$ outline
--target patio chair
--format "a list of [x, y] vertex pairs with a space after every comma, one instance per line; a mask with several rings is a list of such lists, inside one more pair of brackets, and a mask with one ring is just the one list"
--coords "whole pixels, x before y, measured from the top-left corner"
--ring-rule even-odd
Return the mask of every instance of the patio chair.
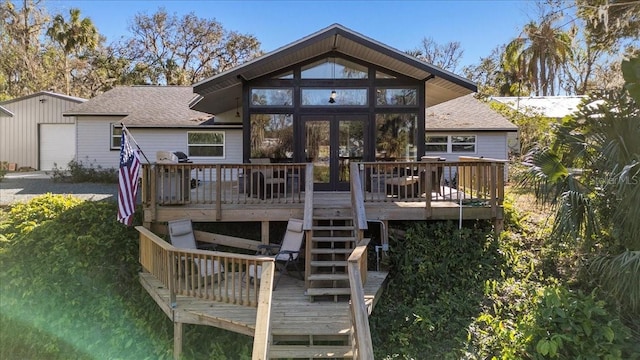
[[[167, 225], [169, 236], [172, 245], [177, 248], [184, 249], [215, 250], [216, 244], [197, 245], [193, 229], [191, 219], [170, 220]], [[206, 279], [210, 278], [211, 276], [220, 272], [224, 272], [223, 266], [216, 260], [211, 260], [194, 258], [193, 260], [198, 272], [199, 276]], [[189, 276], [188, 267], [185, 263], [185, 275]]]
[[[304, 235], [303, 226], [303, 220], [295, 219], [289, 219], [287, 225], [286, 231], [280, 245], [275, 244], [263, 245], [259, 245], [257, 254], [270, 256], [274, 258], [279, 275], [274, 283], [274, 291], [283, 273], [288, 273], [287, 267], [292, 263], [302, 281], [304, 278], [301, 273], [298, 264], [299, 257], [303, 244]], [[262, 270], [261, 265], [256, 266], [250, 265], [248, 271], [249, 276], [251, 280], [260, 279]]]
[[[273, 168], [269, 166], [265, 166], [253, 171], [251, 175], [251, 180], [252, 184], [251, 188], [253, 196], [257, 196], [261, 199], [269, 198], [273, 198], [275, 194], [283, 193], [285, 189], [285, 179], [274, 172]], [[253, 164], [270, 164], [271, 162], [269, 158], [251, 158], [250, 161]]]

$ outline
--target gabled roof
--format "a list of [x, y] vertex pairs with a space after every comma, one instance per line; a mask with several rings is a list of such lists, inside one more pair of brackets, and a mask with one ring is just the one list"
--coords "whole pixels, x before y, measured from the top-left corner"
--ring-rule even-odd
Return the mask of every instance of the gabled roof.
[[517, 126], [512, 123], [500, 114], [489, 107], [489, 105], [475, 98], [473, 93], [427, 108], [425, 131], [517, 131]]
[[65, 112], [63, 116], [125, 116], [122, 121], [126, 126], [141, 127], [174, 127], [197, 126], [210, 119], [212, 115], [190, 109], [188, 105], [193, 96], [191, 86], [121, 86], [112, 89], [87, 101]]
[[57, 93], [46, 91], [41, 91], [36, 93], [35, 93], [21, 97], [11, 99], [0, 102], [0, 105], [10, 104], [11, 103], [24, 100], [35, 97], [42, 96], [48, 96], [79, 103], [87, 101], [87, 100], [83, 98], [75, 97]]
[[0, 107], [0, 116], [14, 117], [13, 116], [15, 115], [12, 112], [5, 108], [1, 106]]
[[576, 96], [541, 96], [519, 97], [493, 97], [490, 99], [504, 104], [521, 113], [531, 115], [537, 114], [551, 118], [562, 118], [568, 115], [572, 114], [578, 110], [578, 106], [587, 96], [574, 95]]
[[334, 24], [326, 28], [227, 71], [194, 84], [194, 92], [202, 96], [192, 103], [192, 108], [213, 113], [220, 113], [235, 108], [235, 99], [241, 96], [242, 81], [251, 80], [318, 56], [334, 52], [356, 58], [394, 71], [412, 78], [426, 81], [427, 106], [431, 106], [478, 90], [477, 86], [472, 82], [448, 71], [439, 68], [337, 24]]

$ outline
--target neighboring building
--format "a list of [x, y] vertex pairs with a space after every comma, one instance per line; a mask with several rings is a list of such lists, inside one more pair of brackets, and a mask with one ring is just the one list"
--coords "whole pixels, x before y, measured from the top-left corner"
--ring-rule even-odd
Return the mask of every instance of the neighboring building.
[[580, 103], [587, 98], [587, 96], [577, 95], [572, 96], [541, 96], [519, 97], [491, 97], [491, 100], [504, 104], [517, 111], [529, 116], [539, 115], [550, 118], [560, 119], [577, 111]]
[[[64, 116], [75, 116], [77, 120], [77, 160], [87, 166], [99, 166], [105, 168], [118, 167], [122, 124], [127, 127], [144, 154], [140, 161], [156, 162], [156, 151], [182, 151], [191, 155], [194, 162], [242, 162], [241, 149], [242, 130], [239, 124], [226, 125], [219, 123], [213, 125], [213, 115], [189, 109], [189, 102], [194, 96], [191, 86], [131, 86], [114, 88], [66, 112]], [[219, 143], [199, 144], [198, 135]]]
[[76, 135], [74, 118], [64, 117], [62, 113], [79, 103], [86, 101], [85, 99], [44, 91], [26, 96], [0, 102], [0, 161], [17, 164], [17, 168], [30, 168], [42, 170], [50, 170], [55, 166], [64, 167], [75, 158], [75, 143]]
[[427, 110], [426, 125], [425, 154], [429, 156], [439, 156], [451, 161], [457, 161], [459, 156], [474, 156], [504, 160], [508, 159], [509, 135], [516, 135], [518, 127], [481, 101], [475, 98], [472, 93], [428, 108]]

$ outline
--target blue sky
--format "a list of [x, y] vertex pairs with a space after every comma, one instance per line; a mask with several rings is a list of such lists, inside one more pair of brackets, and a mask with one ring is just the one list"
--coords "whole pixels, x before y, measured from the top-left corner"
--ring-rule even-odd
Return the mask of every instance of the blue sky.
[[522, 27], [536, 15], [533, 1], [513, 0], [389, 1], [376, 0], [344, 1], [157, 1], [77, 0], [73, 1], [49, 0], [45, 3], [51, 14], [60, 13], [67, 15], [70, 8], [80, 8], [82, 17], [90, 17], [101, 33], [107, 37], [107, 43], [130, 34], [127, 29], [135, 14], [141, 12], [151, 14], [162, 6], [170, 13], [185, 14], [193, 11], [198, 17], [215, 18], [226, 29], [256, 36], [261, 43], [262, 50], [269, 52], [336, 23], [402, 51], [406, 51], [419, 47], [424, 37], [432, 37], [439, 45], [451, 41], [459, 41], [464, 51], [464, 55], [459, 67], [478, 63], [480, 58], [489, 55], [494, 48], [517, 37]]

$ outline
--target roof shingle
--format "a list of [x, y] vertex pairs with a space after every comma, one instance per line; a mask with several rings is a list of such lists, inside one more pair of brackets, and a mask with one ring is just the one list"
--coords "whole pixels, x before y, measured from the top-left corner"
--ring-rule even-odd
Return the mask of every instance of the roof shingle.
[[474, 94], [470, 94], [427, 108], [426, 121], [426, 131], [517, 131], [517, 126], [495, 111], [486, 104], [475, 98]]
[[189, 109], [188, 104], [194, 96], [191, 86], [124, 86], [116, 87], [81, 104], [65, 112], [64, 116], [117, 115], [127, 116], [121, 121], [127, 126], [168, 127], [197, 126], [213, 117], [213, 115]]

